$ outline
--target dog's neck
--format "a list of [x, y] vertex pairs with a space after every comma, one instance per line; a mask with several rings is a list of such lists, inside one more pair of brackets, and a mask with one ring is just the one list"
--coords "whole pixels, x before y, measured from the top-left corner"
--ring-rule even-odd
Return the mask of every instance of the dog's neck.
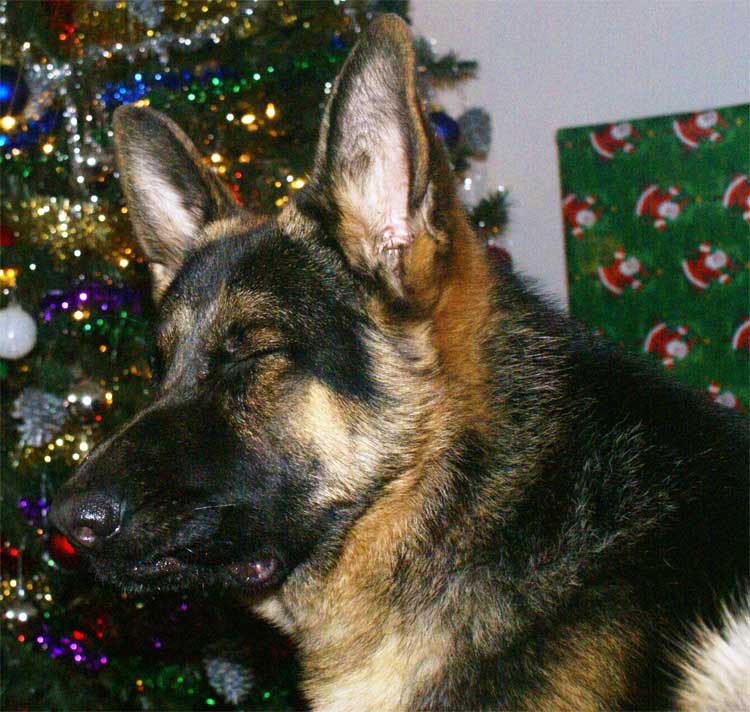
[[[409, 547], [420, 548], [420, 532], [435, 524], [427, 521], [445, 502], [445, 485], [463, 433], [471, 432], [476, 439], [491, 419], [485, 396], [488, 376], [482, 350], [490, 324], [491, 303], [489, 267], [479, 242], [467, 232], [466, 239], [458, 242], [452, 258], [459, 264], [436, 306], [431, 327], [420, 332], [427, 335], [441, 377], [431, 376], [429, 386], [434, 391], [423, 399], [442, 403], [442, 409], [432, 410], [414, 402], [414, 410], [422, 409], [420, 428], [431, 431], [418, 436], [399, 475], [391, 475], [379, 496], [350, 527], [334, 563], [321, 574], [296, 571], [279, 594], [260, 605], [257, 611], [292, 635], [299, 643], [304, 673], [304, 689], [316, 709], [362, 709], [366, 699], [373, 709], [407, 709], [415, 691], [429, 689], [440, 675], [449, 650], [455, 643], [443, 622], [446, 610], [416, 596], [416, 591], [430, 591], [422, 585], [425, 578], [459, 595], [457, 577], [451, 577], [451, 562], [440, 572], [411, 568]], [[470, 608], [456, 604], [456, 615], [473, 614]], [[451, 403], [462, 403], [454, 412]], [[464, 422], [469, 412], [473, 421]]]
[[287, 583], [281, 593], [257, 607], [258, 612], [281, 627], [298, 642], [303, 670], [303, 689], [315, 710], [407, 710], [415, 690], [429, 688], [432, 680], [440, 677], [451, 641], [449, 633], [440, 625], [439, 612], [423, 601], [412, 601], [410, 606], [392, 605], [394, 581], [399, 562], [400, 537], [412, 529], [413, 503], [407, 502], [407, 494], [396, 485], [355, 523], [334, 566], [323, 576], [307, 576], [302, 572]]

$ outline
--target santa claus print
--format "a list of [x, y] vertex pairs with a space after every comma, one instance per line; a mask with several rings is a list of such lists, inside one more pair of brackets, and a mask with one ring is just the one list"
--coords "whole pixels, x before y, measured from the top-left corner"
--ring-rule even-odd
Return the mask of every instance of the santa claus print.
[[725, 285], [730, 282], [731, 278], [727, 271], [735, 268], [725, 251], [718, 249], [714, 250], [710, 243], [704, 241], [699, 248], [699, 256], [693, 259], [683, 259], [681, 265], [685, 277], [696, 291], [701, 292], [705, 290], [714, 283]]
[[621, 296], [626, 289], [638, 290], [643, 286], [640, 277], [646, 276], [640, 261], [637, 257], [626, 254], [623, 248], [619, 248], [614, 254], [614, 261], [607, 265], [600, 266], [597, 271], [600, 282], [609, 293], [615, 296]]
[[566, 229], [570, 230], [575, 237], [579, 238], [583, 236], [584, 232], [595, 225], [601, 213], [601, 210], [594, 210], [592, 207], [596, 201], [595, 197], [590, 195], [580, 200], [575, 194], [569, 193], [563, 197], [562, 205], [563, 217]]
[[732, 347], [735, 351], [750, 351], [750, 317], [743, 320], [737, 327], [734, 332], [731, 339]]
[[688, 330], [686, 326], [682, 325], [672, 332], [665, 322], [660, 322], [651, 329], [646, 336], [643, 346], [644, 352], [653, 354], [660, 358], [662, 365], [671, 369], [677, 361], [683, 360], [690, 352], [692, 344], [686, 337]]
[[722, 199], [723, 207], [729, 210], [733, 210], [738, 209], [745, 221], [750, 222], [750, 180], [748, 176], [740, 174], [736, 176], [731, 180], [724, 193]]
[[679, 186], [671, 186], [664, 190], [655, 184], [648, 184], [640, 194], [636, 203], [635, 212], [637, 216], [650, 218], [655, 228], [660, 231], [664, 230], [668, 222], [675, 221], [681, 214], [684, 206], [689, 201], [684, 198], [677, 201], [680, 191]]
[[635, 150], [635, 145], [631, 142], [639, 137], [639, 134], [636, 132], [631, 123], [626, 122], [615, 124], [611, 124], [598, 131], [589, 133], [589, 140], [595, 152], [604, 160], [611, 160], [619, 152], [630, 153]]
[[686, 118], [673, 120], [673, 133], [687, 150], [693, 150], [699, 147], [702, 142], [717, 142], [721, 141], [721, 135], [717, 129], [727, 127], [726, 123], [715, 110], [711, 110], [693, 114]]
[[721, 384], [716, 381], [713, 381], [709, 384], [708, 389], [709, 397], [717, 404], [743, 413], [745, 410], [736, 395], [732, 392], [728, 390], [721, 391]]

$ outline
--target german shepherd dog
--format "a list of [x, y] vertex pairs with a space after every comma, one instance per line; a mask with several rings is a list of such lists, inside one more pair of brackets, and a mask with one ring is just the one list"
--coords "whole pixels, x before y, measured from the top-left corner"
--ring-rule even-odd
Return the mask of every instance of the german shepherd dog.
[[138, 239], [150, 265], [159, 313], [156, 336], [156, 389], [150, 404], [93, 452], [55, 500], [52, 518], [89, 559], [99, 577], [131, 591], [150, 591], [218, 585], [248, 596], [257, 612], [289, 633], [299, 645], [305, 695], [316, 710], [590, 710], [669, 707], [742, 694], [743, 677], [708, 660], [711, 646], [734, 646], [709, 626], [720, 625], [722, 606], [742, 596], [748, 579], [748, 429], [743, 421], [604, 344], [549, 307], [490, 256], [466, 222], [443, 149], [430, 129], [417, 95], [410, 33], [400, 18], [386, 15], [373, 22], [344, 65], [325, 113], [310, 181], [276, 218], [259, 217], [241, 210], [177, 125], [151, 109], [128, 106], [115, 113], [115, 136], [125, 195]]

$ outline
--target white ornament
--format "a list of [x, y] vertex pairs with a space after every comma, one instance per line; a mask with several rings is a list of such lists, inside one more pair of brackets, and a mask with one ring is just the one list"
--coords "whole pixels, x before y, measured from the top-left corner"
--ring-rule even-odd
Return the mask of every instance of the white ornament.
[[12, 360], [23, 358], [33, 349], [36, 342], [37, 329], [34, 319], [17, 304], [11, 304], [0, 310], [0, 358]]

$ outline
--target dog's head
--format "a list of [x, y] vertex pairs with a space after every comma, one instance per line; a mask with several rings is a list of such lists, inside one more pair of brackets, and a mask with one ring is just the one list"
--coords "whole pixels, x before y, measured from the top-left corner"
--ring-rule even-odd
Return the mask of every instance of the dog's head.
[[397, 476], [414, 471], [439, 447], [432, 435], [443, 427], [452, 390], [469, 389], [480, 376], [473, 349], [487, 303], [478, 285], [487, 276], [483, 255], [458, 205], [446, 159], [427, 124], [415, 89], [415, 62], [408, 30], [400, 19], [388, 15], [374, 22], [346, 62], [325, 113], [315, 163], [308, 183], [277, 219], [263, 219], [241, 210], [214, 174], [204, 166], [189, 139], [166, 117], [146, 108], [124, 107], [115, 114], [115, 139], [129, 213], [151, 269], [159, 316], [156, 327], [155, 388], [151, 402], [125, 426], [94, 450], [54, 502], [52, 520], [87, 554], [101, 577], [132, 588], [173, 588], [213, 582], [261, 591], [272, 589], [306, 562], [325, 560], [355, 519]]

